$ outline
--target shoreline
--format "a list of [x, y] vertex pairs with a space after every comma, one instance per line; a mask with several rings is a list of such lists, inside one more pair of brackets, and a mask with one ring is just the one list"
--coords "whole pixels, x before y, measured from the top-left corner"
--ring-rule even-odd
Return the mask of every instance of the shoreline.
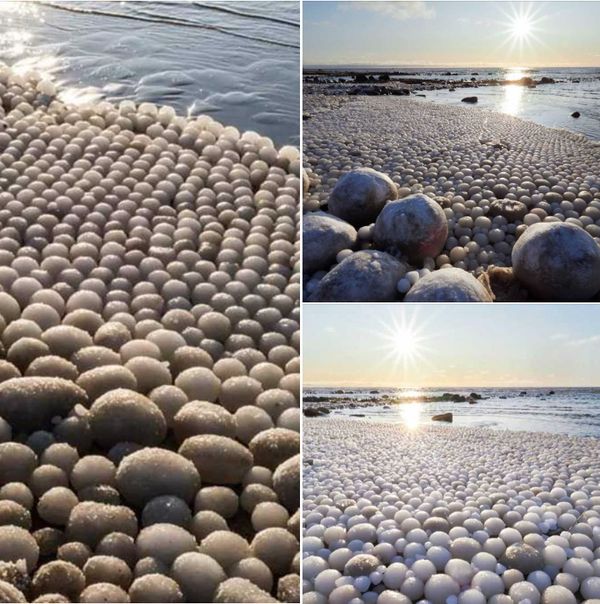
[[364, 420], [309, 420], [305, 421], [303, 569], [305, 583], [304, 602], [314, 604], [328, 597], [329, 601], [398, 602], [407, 604], [425, 599], [435, 604], [451, 602], [520, 601], [571, 604], [596, 597], [597, 534], [600, 517], [597, 508], [600, 485], [600, 440], [596, 438], [465, 428], [448, 430], [438, 426], [426, 426], [417, 431], [402, 430], [397, 424], [378, 423], [375, 429]]

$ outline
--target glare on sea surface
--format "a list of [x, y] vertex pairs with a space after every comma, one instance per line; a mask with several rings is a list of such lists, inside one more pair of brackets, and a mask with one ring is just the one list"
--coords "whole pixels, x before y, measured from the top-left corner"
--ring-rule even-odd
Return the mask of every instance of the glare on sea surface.
[[422, 409], [421, 403], [415, 402], [402, 404], [400, 407], [400, 414], [404, 425], [408, 428], [413, 430], [419, 427], [421, 423]]
[[504, 113], [515, 116], [520, 112], [523, 96], [525, 90], [524, 86], [517, 84], [511, 84], [504, 86], [504, 96], [502, 100], [501, 111]]

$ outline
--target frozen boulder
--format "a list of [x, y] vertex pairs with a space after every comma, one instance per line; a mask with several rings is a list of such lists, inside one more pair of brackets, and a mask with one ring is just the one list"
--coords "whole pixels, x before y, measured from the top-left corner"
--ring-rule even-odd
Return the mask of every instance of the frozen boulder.
[[402, 278], [406, 271], [405, 265], [389, 254], [374, 250], [364, 250], [350, 255], [334, 268], [322, 279], [311, 297], [310, 301], [355, 302], [369, 302], [392, 301], [396, 299], [397, 292], [396, 287], [398, 280]]
[[328, 208], [330, 213], [344, 220], [357, 227], [373, 223], [387, 202], [398, 198], [398, 190], [396, 185], [387, 175], [369, 168], [361, 168], [347, 173], [339, 179], [330, 195], [328, 202]]
[[312, 274], [320, 270], [326, 270], [335, 262], [337, 253], [344, 249], [351, 248], [356, 244], [357, 233], [353, 226], [338, 217], [322, 212], [314, 212], [304, 215], [303, 220], [303, 269], [305, 273]]
[[414, 194], [402, 199], [388, 203], [378, 216], [374, 230], [374, 246], [378, 249], [384, 250], [393, 254], [400, 253], [406, 255], [411, 262], [421, 262], [428, 257], [436, 257], [442, 250], [448, 236], [448, 225], [446, 216], [440, 205], [426, 195]]
[[528, 227], [515, 244], [512, 251], [512, 263], [515, 276], [535, 297], [548, 300], [588, 300], [600, 290], [600, 248], [592, 237], [583, 229], [573, 224], [560, 222], [538, 223]]
[[493, 302], [492, 296], [480, 282], [471, 274], [461, 269], [455, 268], [448, 268], [435, 271], [421, 278], [411, 289], [405, 297], [405, 302]]

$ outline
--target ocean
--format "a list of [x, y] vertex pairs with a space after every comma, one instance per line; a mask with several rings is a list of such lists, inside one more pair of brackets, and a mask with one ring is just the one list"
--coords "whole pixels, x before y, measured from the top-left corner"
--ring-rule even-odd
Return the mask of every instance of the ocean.
[[[364, 414], [365, 418], [375, 421], [396, 422], [410, 427], [431, 423], [431, 416], [447, 412], [453, 412], [453, 425], [524, 431], [543, 432], [582, 436], [600, 437], [600, 388], [490, 388], [402, 390], [386, 388], [307, 388], [303, 389], [305, 399], [313, 396], [326, 397], [330, 400], [346, 404], [345, 408], [335, 410], [329, 415], [339, 417]], [[447, 392], [468, 397], [473, 392], [485, 397], [475, 404], [448, 402], [423, 403], [414, 401], [421, 395], [430, 397], [439, 396]], [[329, 406], [323, 402], [309, 403], [318, 406]], [[395, 399], [406, 401], [398, 404], [390, 404]], [[351, 402], [355, 407], [348, 407]]]
[[[389, 67], [319, 66], [306, 66], [307, 69], [348, 70], [367, 73], [377, 71], [402, 72], [401, 79], [443, 79], [449, 82], [475, 79], [475, 84], [483, 80], [516, 80], [527, 76], [539, 81], [542, 77], [553, 78], [557, 83], [539, 85], [534, 88], [520, 85], [484, 86], [473, 88], [458, 88], [452, 92], [447, 89], [424, 91], [425, 97], [413, 97], [421, 101], [448, 104], [461, 104], [462, 97], [475, 95], [479, 98], [476, 106], [508, 114], [553, 128], [561, 128], [582, 134], [593, 140], [600, 140], [600, 67], [570, 68], [483, 68], [479, 67], [461, 68], [448, 67], [432, 68]], [[578, 118], [570, 117], [576, 110], [582, 115]]]
[[74, 103], [106, 99], [112, 101], [127, 99], [170, 105], [181, 115], [211, 114], [216, 120], [243, 130], [254, 130], [272, 138], [278, 145], [299, 143], [299, 39], [300, 25], [299, 2], [206, 0], [202, 2], [98, 2], [94, 1], [0, 2], [0, 61], [23, 71], [32, 70], [49, 74], [60, 85], [63, 100]]

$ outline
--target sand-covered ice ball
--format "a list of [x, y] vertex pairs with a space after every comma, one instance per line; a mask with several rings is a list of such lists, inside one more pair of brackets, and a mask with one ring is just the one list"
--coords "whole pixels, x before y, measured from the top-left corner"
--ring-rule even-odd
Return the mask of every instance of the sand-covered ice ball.
[[116, 481], [120, 492], [126, 500], [137, 507], [141, 507], [156, 497], [164, 495], [173, 495], [189, 503], [199, 490], [201, 478], [194, 464], [184, 456], [165, 449], [155, 448], [144, 448], [123, 458], [119, 465], [116, 475]]
[[98, 582], [87, 586], [79, 595], [79, 602], [84, 603], [110, 602], [116, 604], [127, 603], [131, 601], [126, 591], [112, 583]]
[[52, 419], [57, 416], [64, 417], [72, 410], [75, 405], [81, 404], [85, 405], [87, 397], [83, 390], [71, 382], [61, 378], [45, 377], [24, 377], [8, 380], [0, 383], [0, 416], [8, 422], [13, 428], [30, 432], [49, 426]]
[[395, 300], [397, 283], [403, 277], [407, 270], [404, 264], [393, 256], [385, 252], [374, 250], [363, 250], [346, 257], [341, 263], [337, 265], [322, 278], [311, 295], [310, 301], [323, 302], [379, 302]]
[[461, 269], [455, 268], [446, 268], [429, 274], [420, 279], [410, 290], [403, 299], [407, 302], [492, 302], [491, 293], [473, 275]]
[[536, 298], [544, 300], [588, 300], [600, 290], [600, 248], [591, 235], [579, 226], [569, 223], [552, 222], [534, 224], [528, 227], [517, 241], [512, 251], [512, 261], [515, 275]]
[[303, 238], [303, 271], [308, 274], [312, 274], [320, 270], [326, 270], [335, 262], [337, 254], [342, 250], [354, 248], [357, 238], [356, 229], [350, 224], [342, 219], [323, 212], [312, 212], [305, 215], [302, 222]]
[[28, 570], [32, 571], [36, 568], [39, 557], [39, 547], [34, 539], [28, 531], [20, 527], [8, 525], [0, 527], [0, 560], [7, 562], [17, 562], [20, 560], [25, 560]]
[[24, 594], [19, 589], [9, 582], [0, 579], [0, 602], [16, 604], [26, 603], [27, 601]]
[[215, 484], [240, 484], [247, 470], [252, 466], [254, 460], [251, 452], [241, 444], [232, 438], [213, 434], [205, 434], [186, 438], [179, 450], [179, 454], [193, 463], [204, 481]]
[[337, 182], [328, 199], [328, 209], [330, 213], [357, 227], [373, 223], [388, 201], [398, 198], [398, 189], [395, 183], [385, 174], [369, 168], [359, 168], [346, 174]]
[[197, 552], [186, 552], [176, 558], [171, 567], [171, 575], [180, 587], [186, 601], [191, 602], [209, 602], [213, 600], [216, 589], [226, 578], [226, 574], [220, 564], [208, 555]]
[[148, 398], [134, 391], [122, 388], [118, 388], [108, 392], [97, 399], [90, 408], [90, 425], [94, 440], [104, 448], [108, 448], [120, 442], [130, 441], [149, 446], [160, 444], [166, 435], [166, 422], [159, 408]]
[[139, 603], [150, 602], [173, 603], [184, 602], [183, 595], [179, 586], [176, 581], [163, 574], [153, 573], [155, 574], [147, 574], [135, 579], [128, 591], [130, 601]]
[[152, 556], [163, 562], [168, 566], [181, 554], [188, 551], [194, 551], [197, 546], [194, 536], [184, 529], [176, 525], [165, 523], [157, 523], [144, 528], [140, 532], [136, 539], [136, 546], [138, 559]]
[[78, 504], [71, 510], [66, 529], [66, 538], [84, 543], [94, 548], [104, 536], [114, 532], [124, 533], [133, 537], [137, 536], [138, 528], [137, 519], [134, 512], [126, 506], [105, 504], [92, 501], [85, 501]]
[[404, 254], [411, 262], [422, 263], [423, 259], [436, 257], [444, 247], [448, 234], [448, 222], [443, 210], [437, 202], [425, 195], [416, 194], [388, 203], [377, 218], [373, 234], [374, 244], [377, 248], [395, 254]]

